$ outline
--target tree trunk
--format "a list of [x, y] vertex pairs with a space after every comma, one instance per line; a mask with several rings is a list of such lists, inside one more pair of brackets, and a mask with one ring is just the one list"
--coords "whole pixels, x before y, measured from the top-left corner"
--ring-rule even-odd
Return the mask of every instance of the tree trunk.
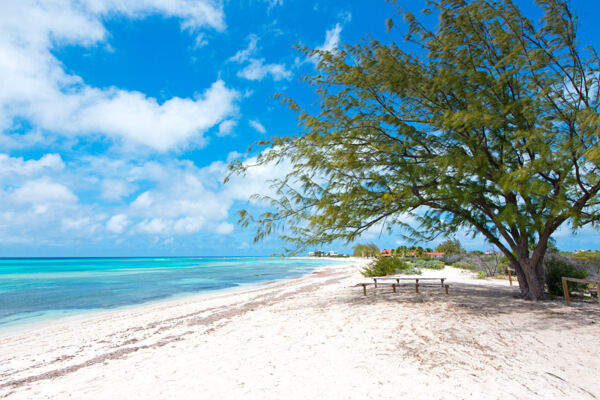
[[516, 272], [522, 297], [529, 300], [542, 300], [546, 299], [544, 290], [545, 286], [545, 275], [543, 259], [541, 257], [535, 266], [530, 258], [519, 258], [518, 263], [512, 265]]

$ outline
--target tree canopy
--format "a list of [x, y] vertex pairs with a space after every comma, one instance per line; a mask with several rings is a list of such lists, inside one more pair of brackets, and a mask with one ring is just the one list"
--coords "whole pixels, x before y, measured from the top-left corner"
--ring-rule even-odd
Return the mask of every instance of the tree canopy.
[[459, 241], [456, 239], [448, 239], [436, 246], [436, 251], [438, 252], [442, 252], [446, 255], [450, 255], [459, 254], [463, 252], [464, 252], [464, 250], [461, 245]]
[[357, 257], [368, 256], [374, 256], [379, 255], [380, 251], [378, 247], [374, 244], [373, 243], [370, 243], [366, 244], [358, 244], [353, 247], [353, 256]]
[[[301, 48], [306, 55], [320, 60], [317, 74], [304, 79], [315, 88], [320, 112], [305, 111], [291, 98], [281, 98], [291, 109], [297, 111], [303, 134], [279, 137], [259, 143], [269, 148], [258, 159], [258, 164], [291, 162], [292, 172], [274, 184], [277, 194], [269, 199], [274, 209], [256, 217], [242, 211], [242, 224], [256, 223], [257, 240], [285, 226], [284, 238], [295, 248], [341, 239], [352, 242], [368, 229], [381, 224], [390, 231], [395, 225], [405, 229], [407, 237], [429, 240], [441, 234], [449, 236], [460, 230], [482, 235], [504, 253], [516, 271], [524, 298], [544, 299], [543, 259], [550, 236], [566, 222], [574, 229], [587, 225], [597, 226], [600, 217], [599, 196], [600, 187], [599, 104], [599, 60], [593, 49], [583, 49], [577, 39], [577, 20], [565, 0], [537, 0], [543, 16], [538, 22], [528, 19], [510, 0], [442, 0], [431, 2], [431, 12], [439, 14], [438, 27], [430, 30], [411, 13], [403, 12], [407, 44], [385, 44], [375, 39], [344, 45], [334, 52]], [[245, 165], [232, 164], [234, 172], [244, 173]]]

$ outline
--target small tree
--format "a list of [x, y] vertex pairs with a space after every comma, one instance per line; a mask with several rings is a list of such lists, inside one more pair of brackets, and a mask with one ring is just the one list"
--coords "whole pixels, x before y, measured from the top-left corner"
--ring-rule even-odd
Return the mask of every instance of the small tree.
[[499, 272], [501, 258], [500, 254], [496, 253], [495, 251], [490, 254], [479, 254], [475, 255], [477, 262], [488, 277], [496, 276]]
[[[439, 0], [430, 4], [440, 17], [436, 32], [426, 28], [411, 13], [403, 13], [409, 29], [404, 38], [421, 49], [413, 54], [395, 43], [387, 45], [374, 40], [354, 45], [346, 45], [334, 52], [302, 48], [306, 55], [320, 58], [318, 74], [305, 80], [316, 87], [321, 110], [318, 114], [304, 111], [291, 99], [283, 99], [298, 114], [305, 133], [260, 142], [270, 148], [258, 158], [258, 165], [284, 161], [292, 163], [292, 172], [275, 184], [276, 195], [270, 199], [274, 208], [256, 220], [246, 212], [241, 213], [242, 224], [257, 222], [256, 241], [285, 224], [288, 229], [283, 237], [299, 251], [308, 245], [342, 239], [353, 241], [369, 228], [381, 224], [390, 231], [395, 226], [404, 227], [412, 238], [430, 240], [440, 234], [451, 235], [462, 229], [482, 235], [508, 258], [517, 275], [522, 295], [529, 299], [544, 299], [544, 257], [551, 235], [567, 221], [575, 229], [600, 222], [599, 60], [594, 51], [582, 51], [577, 40], [577, 20], [570, 11], [567, 0], [538, 0], [543, 16], [538, 25], [526, 18], [511, 1], [471, 0]], [[405, 222], [408, 214], [420, 223], [412, 227]], [[238, 162], [231, 167], [241, 173], [247, 168]]]
[[446, 255], [451, 255], [463, 253], [464, 251], [460, 243], [457, 239], [448, 239], [436, 246], [436, 251], [438, 252], [442, 252]]
[[416, 258], [418, 258], [423, 257], [424, 253], [424, 249], [421, 247], [419, 246], [415, 248], [414, 254]]
[[374, 244], [373, 243], [370, 243], [366, 244], [358, 244], [354, 246], [353, 251], [353, 256], [359, 257], [363, 255], [367, 257], [375, 256], [379, 254], [380, 252], [379, 248]]

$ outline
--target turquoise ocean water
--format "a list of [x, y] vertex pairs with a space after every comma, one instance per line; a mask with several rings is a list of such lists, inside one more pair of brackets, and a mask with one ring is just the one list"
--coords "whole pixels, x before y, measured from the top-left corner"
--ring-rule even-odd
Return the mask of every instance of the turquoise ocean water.
[[255, 257], [191, 257], [187, 258], [72, 258], [0, 259], [0, 329], [25, 323], [50, 319], [73, 314], [132, 305], [190, 294], [227, 289], [263, 282], [301, 276], [320, 266], [337, 262], [329, 260]]

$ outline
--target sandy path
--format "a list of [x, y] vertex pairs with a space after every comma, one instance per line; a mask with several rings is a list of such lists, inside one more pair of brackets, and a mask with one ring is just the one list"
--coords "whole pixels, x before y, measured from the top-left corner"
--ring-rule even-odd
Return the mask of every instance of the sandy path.
[[362, 280], [355, 266], [331, 266], [309, 276], [240, 293], [194, 298], [99, 314], [89, 318], [57, 324], [0, 339], [0, 396], [12, 399], [75, 398], [242, 398], [415, 398], [452, 399], [475, 398], [558, 398], [591, 399], [600, 398], [597, 380], [600, 369], [600, 305], [582, 303], [570, 308], [558, 302], [532, 303], [513, 298], [517, 291], [502, 281], [480, 281], [459, 270], [427, 271], [426, 276], [446, 276], [452, 286], [448, 297], [437, 287], [427, 287], [418, 295], [409, 287], [394, 295], [387, 286], [365, 296], [353, 284]]

